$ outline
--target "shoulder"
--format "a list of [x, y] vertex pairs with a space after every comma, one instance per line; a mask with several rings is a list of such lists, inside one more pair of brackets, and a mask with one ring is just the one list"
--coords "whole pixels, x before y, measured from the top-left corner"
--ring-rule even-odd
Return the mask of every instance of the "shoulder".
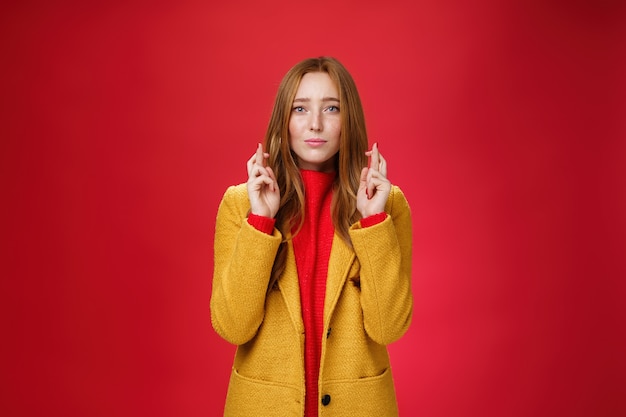
[[245, 215], [250, 208], [250, 204], [247, 191], [247, 187], [245, 183], [229, 186], [225, 192], [220, 203], [219, 212], [227, 212], [241, 214]]
[[232, 200], [248, 200], [247, 188], [246, 183], [241, 183], [241, 184], [230, 186], [227, 188], [223, 196], [223, 200], [227, 199]]
[[386, 209], [387, 213], [392, 214], [395, 212], [406, 212], [410, 213], [410, 208], [407, 200], [405, 196], [400, 187], [396, 185], [392, 185], [390, 192], [389, 198], [386, 205]]

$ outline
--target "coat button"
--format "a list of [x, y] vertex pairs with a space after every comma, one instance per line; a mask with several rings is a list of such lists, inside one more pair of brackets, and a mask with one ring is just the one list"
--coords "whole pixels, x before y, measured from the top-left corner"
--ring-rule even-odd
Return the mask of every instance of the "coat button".
[[329, 394], [326, 394], [322, 397], [321, 401], [324, 406], [326, 406], [330, 403], [331, 399], [331, 396]]

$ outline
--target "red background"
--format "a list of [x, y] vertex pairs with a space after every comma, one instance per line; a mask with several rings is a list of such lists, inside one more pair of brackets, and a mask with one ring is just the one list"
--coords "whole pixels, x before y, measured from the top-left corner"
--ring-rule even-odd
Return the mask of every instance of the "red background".
[[624, 2], [613, 1], [428, 1], [276, 2], [270, 6], [253, 1], [222, 2], [106, 2], [4, 2], [0, 20], [0, 67], [1, 273], [0, 414], [6, 416], [220, 416], [234, 349], [212, 331], [209, 313], [214, 217], [225, 187], [245, 180], [245, 162], [264, 133], [277, 85], [288, 68], [302, 58], [324, 54], [337, 56], [353, 74], [363, 98], [371, 141], [377, 141], [389, 164], [389, 178], [404, 189], [414, 214], [414, 321], [406, 337], [390, 347], [401, 413], [405, 416], [626, 416], [626, 34]]

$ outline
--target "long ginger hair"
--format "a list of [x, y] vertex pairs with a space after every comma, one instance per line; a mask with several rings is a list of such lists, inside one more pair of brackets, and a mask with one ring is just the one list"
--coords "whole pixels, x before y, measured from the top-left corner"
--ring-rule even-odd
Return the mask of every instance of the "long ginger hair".
[[[333, 194], [331, 206], [331, 217], [336, 233], [351, 247], [351, 242], [348, 231], [351, 225], [360, 219], [361, 215], [356, 208], [356, 198], [362, 168], [366, 166], [368, 143], [364, 115], [360, 98], [355, 84], [350, 74], [340, 62], [331, 57], [320, 57], [303, 60], [290, 69], [284, 77], [279, 87], [265, 137], [265, 148], [269, 155], [268, 165], [273, 169], [280, 191], [281, 201], [276, 217], [276, 225], [284, 237], [293, 236], [291, 232], [297, 233], [304, 222], [304, 186], [295, 155], [291, 150], [289, 144], [289, 122], [296, 93], [301, 80], [305, 74], [315, 72], [326, 72], [339, 90], [339, 103], [341, 118], [340, 145], [335, 160], [336, 177], [333, 186]], [[285, 267], [287, 250], [288, 238], [284, 238], [278, 250], [273, 266], [268, 290], [274, 288]]]

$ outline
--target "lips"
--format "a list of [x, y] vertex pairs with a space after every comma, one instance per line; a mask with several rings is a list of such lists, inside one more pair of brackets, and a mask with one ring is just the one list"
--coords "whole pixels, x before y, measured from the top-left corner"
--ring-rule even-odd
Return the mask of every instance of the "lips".
[[312, 139], [308, 139], [304, 140], [305, 143], [311, 146], [320, 146], [326, 143], [327, 141], [323, 139], [319, 138], [310, 138]]

